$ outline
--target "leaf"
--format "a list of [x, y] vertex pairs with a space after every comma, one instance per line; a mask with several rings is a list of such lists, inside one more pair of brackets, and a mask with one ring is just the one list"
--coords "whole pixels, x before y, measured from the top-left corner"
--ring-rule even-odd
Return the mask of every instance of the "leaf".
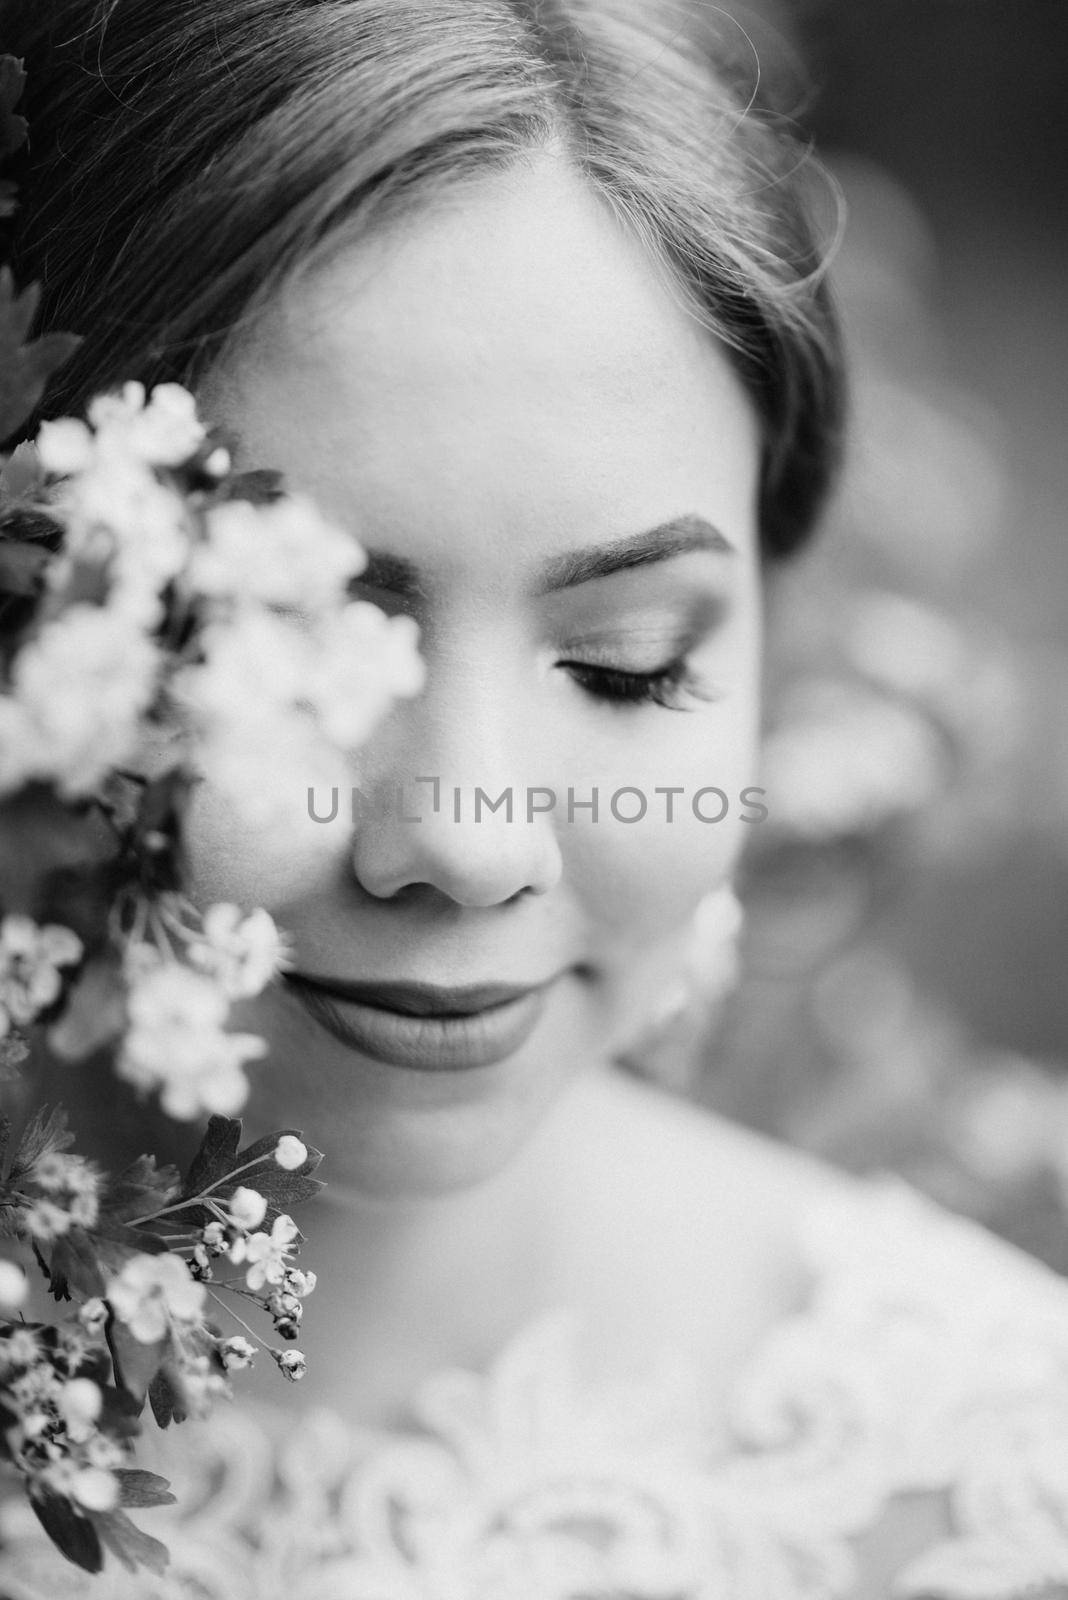
[[119, 1469], [114, 1473], [120, 1484], [120, 1504], [124, 1507], [148, 1507], [176, 1503], [176, 1497], [171, 1491], [167, 1479], [143, 1469]]
[[101, 1243], [100, 1258], [102, 1266], [106, 1265], [109, 1271], [119, 1271], [131, 1253], [159, 1254], [168, 1252], [169, 1247], [165, 1239], [154, 1233], [149, 1226], [136, 1227], [104, 1217], [99, 1219], [93, 1230], [94, 1237]]
[[132, 1573], [142, 1566], [157, 1575], [162, 1575], [169, 1561], [169, 1551], [162, 1542], [145, 1533], [132, 1522], [121, 1509], [104, 1514], [98, 1514], [93, 1519], [101, 1539], [111, 1553]]
[[[12, 1031], [0, 1040], [0, 1086], [7, 1085], [16, 1086], [22, 1083], [23, 1075], [20, 1069], [30, 1056], [30, 1048], [22, 1031]], [[0, 1151], [0, 1167], [3, 1161], [3, 1153]]]
[[46, 1270], [52, 1295], [57, 1300], [71, 1299], [72, 1292], [83, 1299], [104, 1295], [106, 1276], [93, 1239], [83, 1228], [74, 1226], [54, 1241]]
[[117, 1381], [123, 1389], [142, 1405], [150, 1387], [170, 1346], [170, 1337], [167, 1333], [160, 1339], [149, 1343], [138, 1340], [129, 1328], [116, 1317], [111, 1317], [106, 1330], [106, 1337], [112, 1356]]
[[26, 81], [22, 60], [9, 54], [2, 54], [0, 58], [0, 161], [13, 153], [24, 143], [28, 130], [26, 120], [14, 112], [14, 108], [20, 101]]
[[77, 1511], [70, 1500], [45, 1491], [42, 1495], [30, 1494], [30, 1504], [51, 1540], [68, 1560], [90, 1573], [99, 1573], [103, 1565], [103, 1552], [97, 1530], [90, 1518]]
[[0, 591], [12, 595], [32, 595], [41, 591], [43, 580], [43, 574], [51, 559], [51, 554], [45, 547], [25, 541], [0, 540]]
[[29, 418], [38, 404], [53, 373], [71, 357], [82, 341], [78, 336], [56, 331], [24, 344], [35, 314], [40, 294], [39, 285], [33, 285], [17, 294], [10, 268], [4, 267], [0, 270], [0, 441], [9, 437]]
[[163, 771], [146, 782], [140, 794], [134, 827], [128, 846], [144, 892], [151, 896], [181, 888], [186, 878], [182, 839], [183, 819], [190, 802], [195, 781], [180, 759], [168, 761]]
[[269, 504], [285, 496], [284, 475], [279, 471], [268, 469], [253, 469], [230, 477], [223, 486], [219, 498], [223, 500], [242, 500], [254, 505]]
[[200, 1146], [189, 1168], [182, 1193], [183, 1198], [198, 1196], [233, 1169], [243, 1126], [241, 1120], [212, 1114]]
[[[282, 1209], [313, 1197], [326, 1186], [323, 1182], [309, 1176], [323, 1161], [323, 1153], [306, 1143], [300, 1130], [283, 1129], [263, 1137], [237, 1153], [237, 1164], [246, 1169], [234, 1183], [253, 1188], [265, 1196], [271, 1208]], [[286, 1133], [301, 1140], [308, 1151], [307, 1160], [298, 1168], [289, 1171], [279, 1165], [274, 1155], [279, 1140]]]
[[[142, 1432], [141, 1415], [144, 1402], [138, 1402], [132, 1395], [94, 1375], [94, 1379], [101, 1389], [103, 1401], [98, 1424], [101, 1430], [112, 1437], [131, 1440]], [[110, 1376], [111, 1363], [104, 1357], [107, 1369], [106, 1376]]]
[[32, 441], [24, 441], [17, 446], [0, 470], [0, 507], [35, 496], [43, 487], [46, 475], [35, 445]]
[[162, 1429], [170, 1425], [172, 1421], [178, 1423], [186, 1420], [187, 1414], [184, 1402], [184, 1397], [171, 1369], [167, 1367], [161, 1367], [149, 1384], [148, 1397], [153, 1416], [158, 1426]]
[[23, 1178], [41, 1155], [67, 1149], [74, 1142], [74, 1136], [67, 1127], [67, 1113], [61, 1105], [50, 1109], [46, 1106], [40, 1106], [23, 1133], [7, 1176], [8, 1183], [14, 1185]]
[[206, 1206], [194, 1204], [198, 1197], [210, 1189], [212, 1197], [224, 1201], [240, 1186], [251, 1188], [262, 1194], [268, 1202], [268, 1222], [291, 1206], [313, 1197], [326, 1186], [323, 1182], [310, 1176], [323, 1160], [323, 1153], [308, 1145], [308, 1158], [299, 1168], [289, 1171], [279, 1165], [273, 1156], [279, 1140], [286, 1132], [305, 1142], [299, 1130], [283, 1129], [259, 1139], [243, 1149], [238, 1149], [242, 1128], [241, 1120], [215, 1116], [210, 1119], [203, 1142], [189, 1170], [181, 1197], [192, 1202], [177, 1216], [199, 1224], [212, 1218]]
[[181, 1178], [177, 1168], [172, 1165], [157, 1167], [155, 1155], [146, 1154], [139, 1157], [110, 1184], [104, 1196], [100, 1214], [110, 1222], [131, 1222], [135, 1219], [162, 1209], [181, 1192]]
[[126, 987], [117, 963], [110, 958], [87, 961], [69, 992], [65, 1012], [46, 1030], [48, 1048], [62, 1061], [82, 1060], [123, 1031], [126, 1018]]

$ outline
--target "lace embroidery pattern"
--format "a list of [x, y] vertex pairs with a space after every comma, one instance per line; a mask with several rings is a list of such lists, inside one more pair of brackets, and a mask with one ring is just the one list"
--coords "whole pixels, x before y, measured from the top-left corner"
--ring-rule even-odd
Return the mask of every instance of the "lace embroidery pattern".
[[27, 1507], [12, 1502], [1, 1520], [0, 1593], [7, 1600], [54, 1600], [56, 1593], [106, 1600], [722, 1600], [846, 1600], [859, 1580], [858, 1542], [896, 1496], [922, 1491], [944, 1498], [945, 1534], [900, 1562], [891, 1591], [896, 1600], [1062, 1600], [1068, 1593], [1068, 1283], [972, 1223], [953, 1217], [890, 1176], [834, 1187], [803, 1219], [812, 1288], [806, 1309], [778, 1324], [751, 1357], [720, 1428], [700, 1427], [700, 1376], [666, 1367], [624, 1390], [596, 1389], [577, 1377], [578, 1322], [565, 1312], [545, 1316], [511, 1342], [486, 1375], [447, 1371], [426, 1382], [412, 1405], [412, 1429], [390, 1434], [362, 1432], [321, 1411], [293, 1426], [239, 1409], [161, 1436], [158, 1465], [171, 1479], [180, 1504], [141, 1518], [172, 1550], [171, 1566], [162, 1580], [111, 1568], [98, 1579], [83, 1578], [52, 1552]]

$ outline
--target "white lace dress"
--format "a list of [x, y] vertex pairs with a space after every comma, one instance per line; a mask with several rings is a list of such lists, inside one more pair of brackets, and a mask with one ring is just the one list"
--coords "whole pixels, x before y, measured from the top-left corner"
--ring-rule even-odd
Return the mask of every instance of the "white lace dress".
[[294, 1420], [240, 1405], [159, 1436], [159, 1465], [179, 1497], [177, 1506], [134, 1515], [172, 1550], [166, 1578], [112, 1568], [91, 1580], [53, 1554], [27, 1506], [13, 1502], [3, 1514], [0, 1592], [7, 1600], [44, 1600], [83, 1595], [109, 1600], [661, 1600], [1051, 1600], [1068, 1598], [1068, 1283], [980, 1227], [948, 1214], [893, 1177], [883, 1176], [833, 1188], [798, 1221], [811, 1277], [806, 1306], [778, 1324], [751, 1354], [721, 1422], [707, 1424], [698, 1374], [661, 1359], [641, 1386], [598, 1390], [576, 1378], [576, 1324], [565, 1311], [541, 1318], [512, 1341], [486, 1373], [442, 1372], [420, 1389], [404, 1432], [359, 1431], [322, 1411]]

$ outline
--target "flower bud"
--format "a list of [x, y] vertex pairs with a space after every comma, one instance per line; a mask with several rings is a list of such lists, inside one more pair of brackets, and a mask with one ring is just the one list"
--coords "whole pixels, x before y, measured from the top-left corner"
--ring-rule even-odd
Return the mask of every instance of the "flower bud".
[[264, 1196], [254, 1189], [238, 1186], [229, 1200], [229, 1214], [234, 1225], [242, 1230], [253, 1231], [259, 1228], [264, 1219], [267, 1209], [267, 1202]]
[[71, 1486], [73, 1498], [88, 1511], [103, 1512], [112, 1510], [119, 1504], [119, 1484], [114, 1475], [107, 1470], [95, 1467], [85, 1467], [75, 1474]]
[[271, 1352], [275, 1360], [283, 1374], [289, 1381], [296, 1382], [304, 1377], [307, 1365], [306, 1358], [303, 1353], [297, 1350]]
[[258, 1350], [248, 1339], [241, 1335], [236, 1335], [221, 1341], [217, 1347], [221, 1359], [227, 1371], [240, 1371], [250, 1367]]
[[28, 1293], [28, 1281], [25, 1273], [17, 1263], [4, 1260], [0, 1262], [0, 1305], [6, 1309], [15, 1309], [23, 1303]]
[[286, 1170], [295, 1170], [302, 1166], [308, 1160], [308, 1151], [304, 1143], [293, 1135], [285, 1134], [280, 1137], [274, 1153], [276, 1162]]

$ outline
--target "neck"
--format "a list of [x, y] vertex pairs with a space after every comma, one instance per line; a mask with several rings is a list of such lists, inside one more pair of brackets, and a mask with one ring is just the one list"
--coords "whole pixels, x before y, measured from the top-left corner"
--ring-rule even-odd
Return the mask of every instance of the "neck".
[[518, 1328], [568, 1295], [566, 1264], [588, 1174], [590, 1143], [614, 1076], [613, 1068], [600, 1064], [587, 1070], [555, 1101], [522, 1148], [500, 1172], [474, 1186], [441, 1194], [380, 1198], [332, 1183], [307, 1218], [307, 1263], [319, 1275], [319, 1286], [309, 1301], [300, 1346], [309, 1355], [309, 1375], [302, 1386], [302, 1398], [334, 1401], [342, 1393], [354, 1419], [390, 1421], [422, 1373], [453, 1364], [482, 1366]]

